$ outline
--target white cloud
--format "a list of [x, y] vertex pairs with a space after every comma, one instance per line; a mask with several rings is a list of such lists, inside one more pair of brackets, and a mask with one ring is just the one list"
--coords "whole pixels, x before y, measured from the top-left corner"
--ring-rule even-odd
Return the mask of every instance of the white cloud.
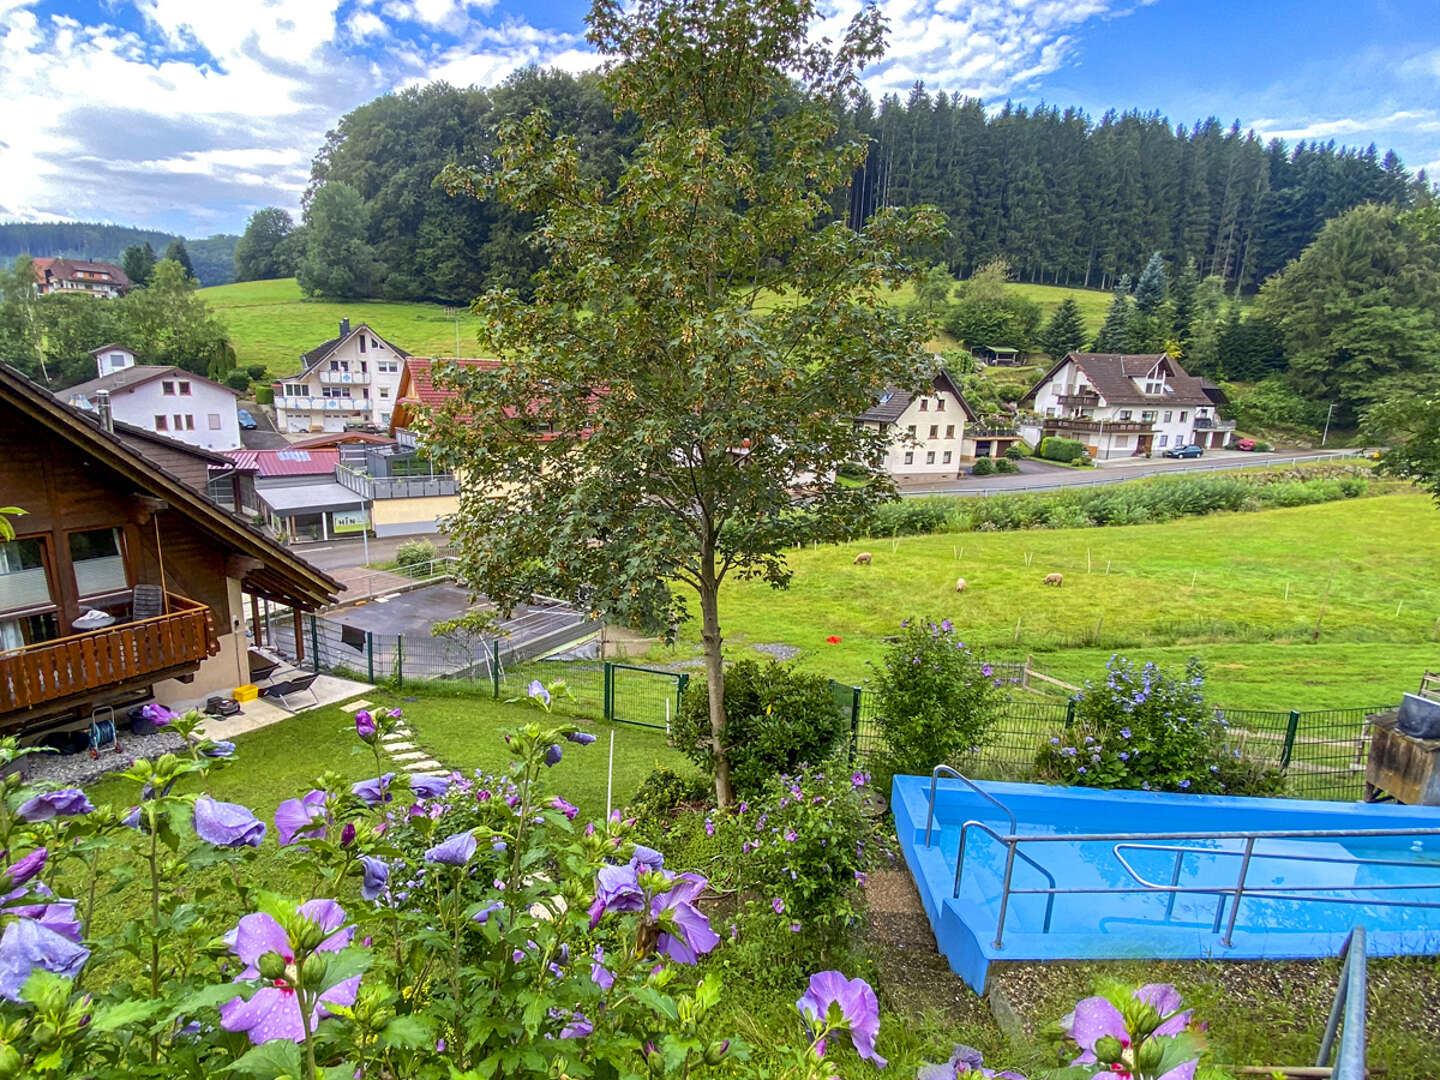
[[1390, 131], [1427, 132], [1440, 131], [1440, 114], [1433, 110], [1395, 110], [1387, 115], [1368, 117], [1343, 117], [1334, 119], [1291, 121], [1289, 127], [1284, 120], [1269, 118], [1256, 122], [1255, 129], [1264, 139], [1277, 138], [1287, 141], [1310, 140], [1323, 140], [1350, 135]]

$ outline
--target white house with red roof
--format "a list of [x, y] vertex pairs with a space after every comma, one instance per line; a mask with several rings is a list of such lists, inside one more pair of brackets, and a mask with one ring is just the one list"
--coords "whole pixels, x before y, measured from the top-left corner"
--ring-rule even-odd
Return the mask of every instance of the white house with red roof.
[[367, 428], [381, 430], [389, 428], [407, 351], [387, 341], [364, 322], [352, 328], [348, 318], [340, 321], [337, 336], [301, 355], [299, 372], [274, 382], [276, 427], [283, 433], [334, 432]]
[[47, 257], [32, 259], [37, 291], [41, 296], [52, 292], [75, 293], [105, 298], [115, 298], [130, 290], [134, 285], [121, 268], [111, 263], [92, 260]]

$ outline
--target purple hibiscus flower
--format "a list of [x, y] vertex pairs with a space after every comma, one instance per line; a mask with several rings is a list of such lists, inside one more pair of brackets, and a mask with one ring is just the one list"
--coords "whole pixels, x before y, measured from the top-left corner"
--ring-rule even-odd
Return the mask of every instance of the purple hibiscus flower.
[[24, 821], [32, 824], [48, 821], [58, 816], [71, 816], [91, 813], [94, 809], [84, 792], [78, 789], [71, 788], [50, 792], [41, 793], [24, 802], [17, 810], [17, 816]]
[[76, 914], [76, 903], [71, 900], [61, 900], [47, 903], [15, 906], [7, 908], [5, 914], [37, 922], [40, 926], [77, 944], [82, 941], [81, 924]]
[[785, 910], [785, 905], [782, 898], [777, 897], [772, 899], [771, 904], [774, 913], [778, 915], [783, 914]]
[[468, 830], [453, 835], [425, 851], [424, 858], [425, 862], [459, 867], [466, 865], [475, 853], [478, 845], [476, 838]]
[[578, 731], [567, 733], [565, 737], [567, 740], [580, 745], [589, 745], [594, 743], [597, 737], [593, 733]]
[[711, 950], [719, 943], [719, 937], [713, 931], [706, 917], [692, 903], [704, 889], [707, 883], [706, 879], [691, 873], [683, 873], [672, 878], [672, 889], [653, 897], [650, 907], [650, 916], [670, 928], [657, 935], [656, 950], [680, 963], [693, 964], [697, 962], [698, 956]]
[[9, 867], [0, 878], [0, 886], [7, 889], [22, 886], [35, 877], [43, 868], [48, 858], [48, 849], [41, 847], [32, 851]]
[[593, 1026], [584, 1015], [578, 1012], [573, 1012], [569, 1021], [560, 1033], [560, 1038], [564, 1039], [575, 1038], [583, 1038], [593, 1033]]
[[412, 774], [409, 779], [411, 790], [418, 798], [429, 799], [442, 798], [450, 788], [450, 780], [444, 777], [424, 774]]
[[543, 759], [544, 763], [547, 767], [553, 767], [561, 761], [563, 754], [562, 748], [557, 744], [552, 744], [546, 751]]
[[664, 858], [663, 854], [652, 848], [636, 843], [633, 848], [631, 863], [643, 864], [649, 869], [662, 869], [664, 865]]
[[[352, 793], [363, 800], [367, 805], [373, 807], [392, 800], [393, 796], [389, 792], [389, 786], [395, 775], [392, 771], [379, 777], [363, 780], [352, 785]], [[412, 790], [415, 783], [412, 778]]]
[[20, 990], [36, 969], [43, 970], [68, 978], [76, 977], [90, 956], [89, 950], [35, 919], [21, 918], [7, 925], [0, 939], [0, 997], [16, 1003], [21, 1001]]
[[593, 982], [603, 990], [608, 991], [614, 986], [614, 975], [603, 966], [604, 956], [604, 948], [596, 945], [593, 955], [593, 962], [590, 969], [590, 976]]
[[[795, 1004], [812, 1030], [843, 1027], [849, 1031], [856, 1052], [882, 1069], [888, 1062], [875, 1051], [875, 1041], [879, 1028], [878, 1001], [872, 988], [862, 978], [847, 979], [841, 972], [831, 970], [817, 973], [811, 977], [807, 991]], [[816, 1046], [817, 1053], [823, 1055], [823, 1043]], [[834, 1009], [839, 1011], [839, 1020], [831, 1018]]]
[[357, 711], [354, 716], [356, 732], [359, 738], [368, 744], [374, 742], [377, 734], [377, 725], [371, 712], [362, 709]]
[[638, 883], [637, 862], [633, 860], [624, 866], [605, 865], [597, 873], [596, 894], [589, 911], [591, 929], [595, 928], [604, 914], [642, 911], [644, 907], [644, 894]]
[[217, 847], [238, 848], [243, 846], [258, 847], [266, 834], [266, 825], [247, 808], [239, 804], [217, 801], [206, 794], [196, 798], [193, 823], [196, 834], [204, 841]]
[[201, 752], [206, 756], [212, 758], [228, 758], [234, 755], [236, 747], [234, 743], [226, 740], [218, 740], [216, 741], [208, 741], [200, 746]]
[[[1108, 1037], [1117, 1040], [1122, 1050], [1120, 1066], [1132, 1066], [1137, 1041], [1128, 1029], [1123, 1014], [1112, 1002], [1103, 997], [1096, 996], [1080, 1000], [1073, 1013], [1060, 1023], [1082, 1052], [1071, 1062], [1072, 1066], [1099, 1064], [1095, 1044]], [[1133, 998], [1154, 1008], [1162, 1020], [1149, 1037], [1162, 1037], [1178, 1035], [1188, 1027], [1192, 1011], [1180, 1009], [1181, 997], [1171, 984], [1146, 984], [1133, 992]], [[1155, 1080], [1192, 1080], [1198, 1063], [1197, 1059], [1177, 1065], [1159, 1076]]]
[[[227, 1031], [244, 1032], [255, 1046], [277, 1038], [299, 1043], [304, 1040], [304, 1025], [294, 983], [294, 968], [297, 950], [280, 924], [267, 913], [253, 913], [240, 918], [232, 948], [247, 966], [237, 980], [257, 979], [259, 958], [268, 953], [278, 953], [286, 964], [286, 976], [264, 986], [247, 1000], [237, 997], [221, 1007], [221, 1025]], [[315, 899], [301, 905], [297, 911], [303, 918], [318, 925], [327, 936], [315, 947], [314, 952], [337, 952], [349, 945], [354, 934], [354, 926], [345, 926], [345, 911], [333, 899]], [[357, 975], [340, 982], [320, 995], [309, 1021], [312, 1029], [325, 1014], [324, 1004], [350, 1006], [355, 1002], [361, 977]]]
[[361, 865], [362, 875], [361, 895], [364, 899], [374, 901], [387, 889], [390, 870], [388, 863], [372, 856], [362, 856], [359, 861]]
[[527, 696], [533, 699], [537, 698], [543, 701], [544, 705], [548, 708], [552, 703], [551, 695], [544, 685], [538, 679], [531, 681], [527, 689]]
[[329, 821], [325, 810], [326, 792], [317, 789], [311, 791], [300, 799], [285, 800], [276, 808], [275, 819], [278, 839], [281, 846], [286, 846], [298, 840], [310, 838], [323, 838]]
[[941, 1064], [924, 1066], [917, 1071], [917, 1080], [956, 1080], [957, 1077], [970, 1075], [999, 1080], [1026, 1080], [1021, 1074], [1008, 1070], [996, 1071], [984, 1067], [981, 1052], [965, 1045], [956, 1045], [950, 1061]]
[[550, 801], [549, 806], [565, 815], [567, 819], [572, 820], [578, 815], [579, 809], [575, 805], [571, 804], [557, 795]]

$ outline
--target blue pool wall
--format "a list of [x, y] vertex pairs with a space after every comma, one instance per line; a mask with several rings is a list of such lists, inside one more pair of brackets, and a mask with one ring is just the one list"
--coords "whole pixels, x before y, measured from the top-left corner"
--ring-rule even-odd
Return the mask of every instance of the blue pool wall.
[[[894, 776], [891, 803], [901, 848], [941, 950], [957, 973], [978, 992], [983, 992], [990, 962], [1012, 960], [1163, 958], [1311, 958], [1337, 955], [1350, 926], [1327, 933], [1237, 933], [1232, 947], [1219, 946], [1218, 935], [1163, 929], [1157, 932], [1138, 931], [1129, 942], [1130, 953], [1117, 952], [1125, 943], [1105, 934], [1021, 933], [1007, 923], [1002, 950], [994, 950], [995, 910], [952, 898], [955, 863], [936, 846], [924, 846], [930, 777]], [[1018, 834], [1038, 831], [1030, 826], [1060, 823], [1089, 832], [1154, 833], [1267, 830], [1318, 830], [1440, 828], [1440, 808], [1301, 800], [1176, 794], [980, 781], [979, 786], [1009, 807], [1019, 820]], [[1000, 811], [958, 781], [941, 779], [936, 795], [935, 826], [980, 819], [1003, 835], [1009, 822]], [[1394, 930], [1366, 935], [1372, 955], [1426, 954], [1440, 952], [1440, 932]], [[1412, 841], [1401, 837], [1366, 841], [1373, 846], [1406, 850]], [[1044, 843], [1020, 847], [1044, 864]], [[1057, 897], [1056, 904], [1089, 902], [1087, 896]], [[1012, 907], [1019, 902], [1043, 903], [1041, 897], [1012, 898]], [[1434, 839], [1426, 838], [1426, 849], [1434, 851]]]

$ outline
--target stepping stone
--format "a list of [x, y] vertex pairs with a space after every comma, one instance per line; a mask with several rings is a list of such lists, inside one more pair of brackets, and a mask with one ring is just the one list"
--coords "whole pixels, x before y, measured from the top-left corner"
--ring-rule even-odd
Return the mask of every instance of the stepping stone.
[[413, 743], [407, 741], [391, 742], [386, 746], [386, 750], [392, 753], [392, 757], [395, 751], [407, 751], [415, 748]]
[[416, 760], [408, 761], [403, 765], [407, 772], [416, 773], [431, 773], [437, 770], [442, 770], [443, 766], [439, 762], [425, 757], [422, 753], [417, 756], [424, 760]]
[[382, 736], [382, 741], [387, 743], [402, 740], [408, 738], [411, 733], [407, 730], [398, 730]]
[[367, 700], [362, 699], [339, 706], [342, 711], [353, 713], [363, 709], [373, 709], [373, 703]]
[[407, 762], [407, 769], [410, 764], [416, 761], [422, 759], [428, 760], [428, 756], [424, 751], [411, 750], [392, 755], [396, 761]]

